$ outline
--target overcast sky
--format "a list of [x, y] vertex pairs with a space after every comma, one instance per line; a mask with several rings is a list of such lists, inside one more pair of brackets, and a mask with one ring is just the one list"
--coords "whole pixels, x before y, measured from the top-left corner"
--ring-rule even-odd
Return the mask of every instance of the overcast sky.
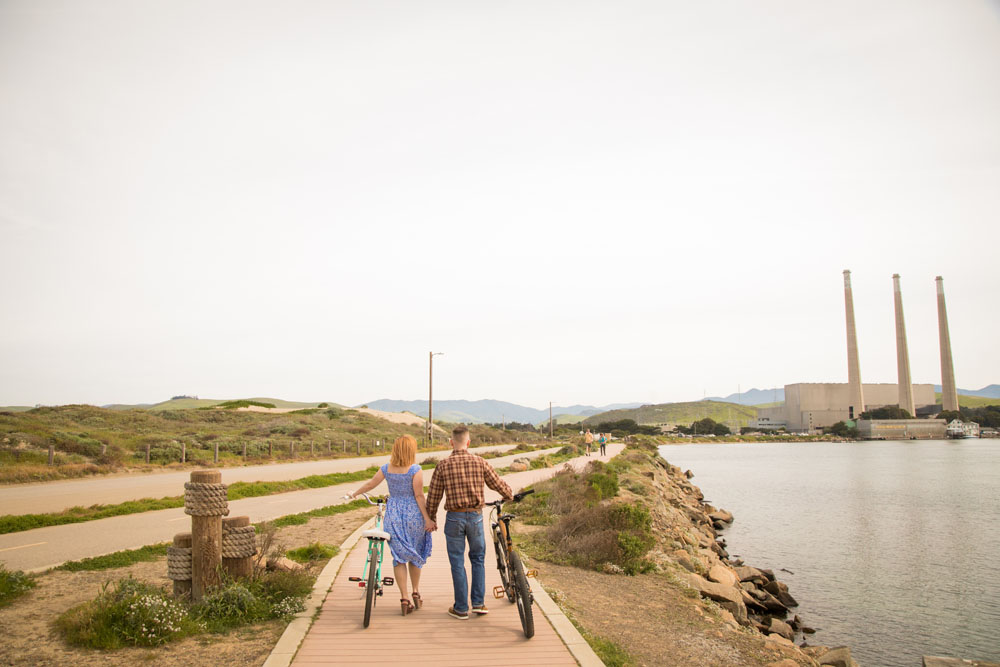
[[0, 0], [0, 404], [154, 402], [182, 393], [218, 398], [261, 396], [348, 403], [427, 396], [427, 351], [436, 350], [435, 395], [440, 398], [495, 398], [530, 405], [684, 400], [803, 381], [847, 381], [841, 270], [853, 270], [863, 381], [896, 381], [891, 274], [901, 273], [914, 381], [940, 383], [934, 277], [944, 275], [958, 384], [969, 389], [1000, 381], [1000, 4], [995, 0], [651, 2], [174, 1]]

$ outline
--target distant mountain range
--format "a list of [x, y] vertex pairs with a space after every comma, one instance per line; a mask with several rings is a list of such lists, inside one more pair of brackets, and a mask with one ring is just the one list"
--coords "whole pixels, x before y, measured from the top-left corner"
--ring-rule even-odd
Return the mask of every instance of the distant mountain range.
[[[501, 421], [537, 424], [549, 419], [549, 409], [537, 409], [498, 400], [483, 399], [475, 401], [463, 400], [434, 400], [434, 417], [444, 421], [460, 423], [500, 423]], [[427, 418], [427, 400], [402, 400], [380, 399], [363, 404], [373, 409], [395, 412], [409, 412]], [[554, 417], [560, 415], [588, 416], [611, 410], [638, 407], [642, 403], [623, 403], [597, 407], [589, 405], [554, 406], [552, 412]]]
[[784, 401], [784, 388], [762, 389], [752, 388], [744, 392], [731, 394], [725, 397], [710, 397], [704, 400], [719, 402], [734, 403], [742, 405], [750, 406]]
[[[972, 396], [984, 398], [1000, 398], [1000, 384], [990, 384], [978, 390], [957, 389], [957, 393], [961, 395]], [[942, 391], [941, 385], [935, 385], [934, 389], [937, 393]]]

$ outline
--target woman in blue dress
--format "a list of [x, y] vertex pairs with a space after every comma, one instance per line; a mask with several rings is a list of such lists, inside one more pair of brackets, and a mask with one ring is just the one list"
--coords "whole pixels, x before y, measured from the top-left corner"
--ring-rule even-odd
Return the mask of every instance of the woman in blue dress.
[[[418, 590], [422, 566], [430, 556], [432, 547], [431, 532], [437, 527], [426, 511], [422, 468], [414, 462], [418, 444], [412, 436], [403, 435], [394, 442], [389, 463], [382, 466], [366, 484], [349, 495], [353, 497], [377, 487], [384, 479], [387, 483], [390, 495], [383, 524], [384, 530], [390, 534], [389, 547], [392, 555], [395, 580], [401, 591], [401, 608], [404, 616], [422, 606], [423, 602]], [[407, 596], [407, 579], [412, 586], [412, 596]]]

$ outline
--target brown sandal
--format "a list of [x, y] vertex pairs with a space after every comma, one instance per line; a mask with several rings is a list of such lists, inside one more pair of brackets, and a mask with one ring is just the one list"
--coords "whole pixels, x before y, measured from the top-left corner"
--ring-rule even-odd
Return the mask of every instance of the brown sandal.
[[418, 610], [422, 607], [423, 603], [422, 598], [418, 592], [414, 591], [412, 594], [413, 602], [416, 610]]
[[405, 616], [408, 614], [413, 612], [415, 608], [413, 604], [409, 600], [405, 599], [400, 599], [402, 615]]

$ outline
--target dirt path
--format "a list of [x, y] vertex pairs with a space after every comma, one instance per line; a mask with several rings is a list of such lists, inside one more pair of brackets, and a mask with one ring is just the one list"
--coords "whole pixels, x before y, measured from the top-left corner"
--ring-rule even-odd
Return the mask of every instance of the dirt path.
[[[95, 597], [104, 582], [129, 576], [168, 587], [165, 559], [114, 570], [74, 573], [58, 571], [39, 576], [37, 589], [0, 611], [0, 665], [50, 666], [77, 665], [108, 667], [129, 667], [139, 664], [184, 667], [195, 665], [259, 665], [264, 662], [287, 624], [277, 620], [243, 628], [225, 635], [204, 634], [154, 649], [128, 648], [115, 651], [101, 651], [71, 647], [65, 643], [52, 627], [52, 621], [66, 609]], [[278, 539], [291, 549], [317, 541], [338, 545], [371, 516], [374, 510], [368, 508], [339, 515], [313, 519], [307, 524], [281, 528]]]

